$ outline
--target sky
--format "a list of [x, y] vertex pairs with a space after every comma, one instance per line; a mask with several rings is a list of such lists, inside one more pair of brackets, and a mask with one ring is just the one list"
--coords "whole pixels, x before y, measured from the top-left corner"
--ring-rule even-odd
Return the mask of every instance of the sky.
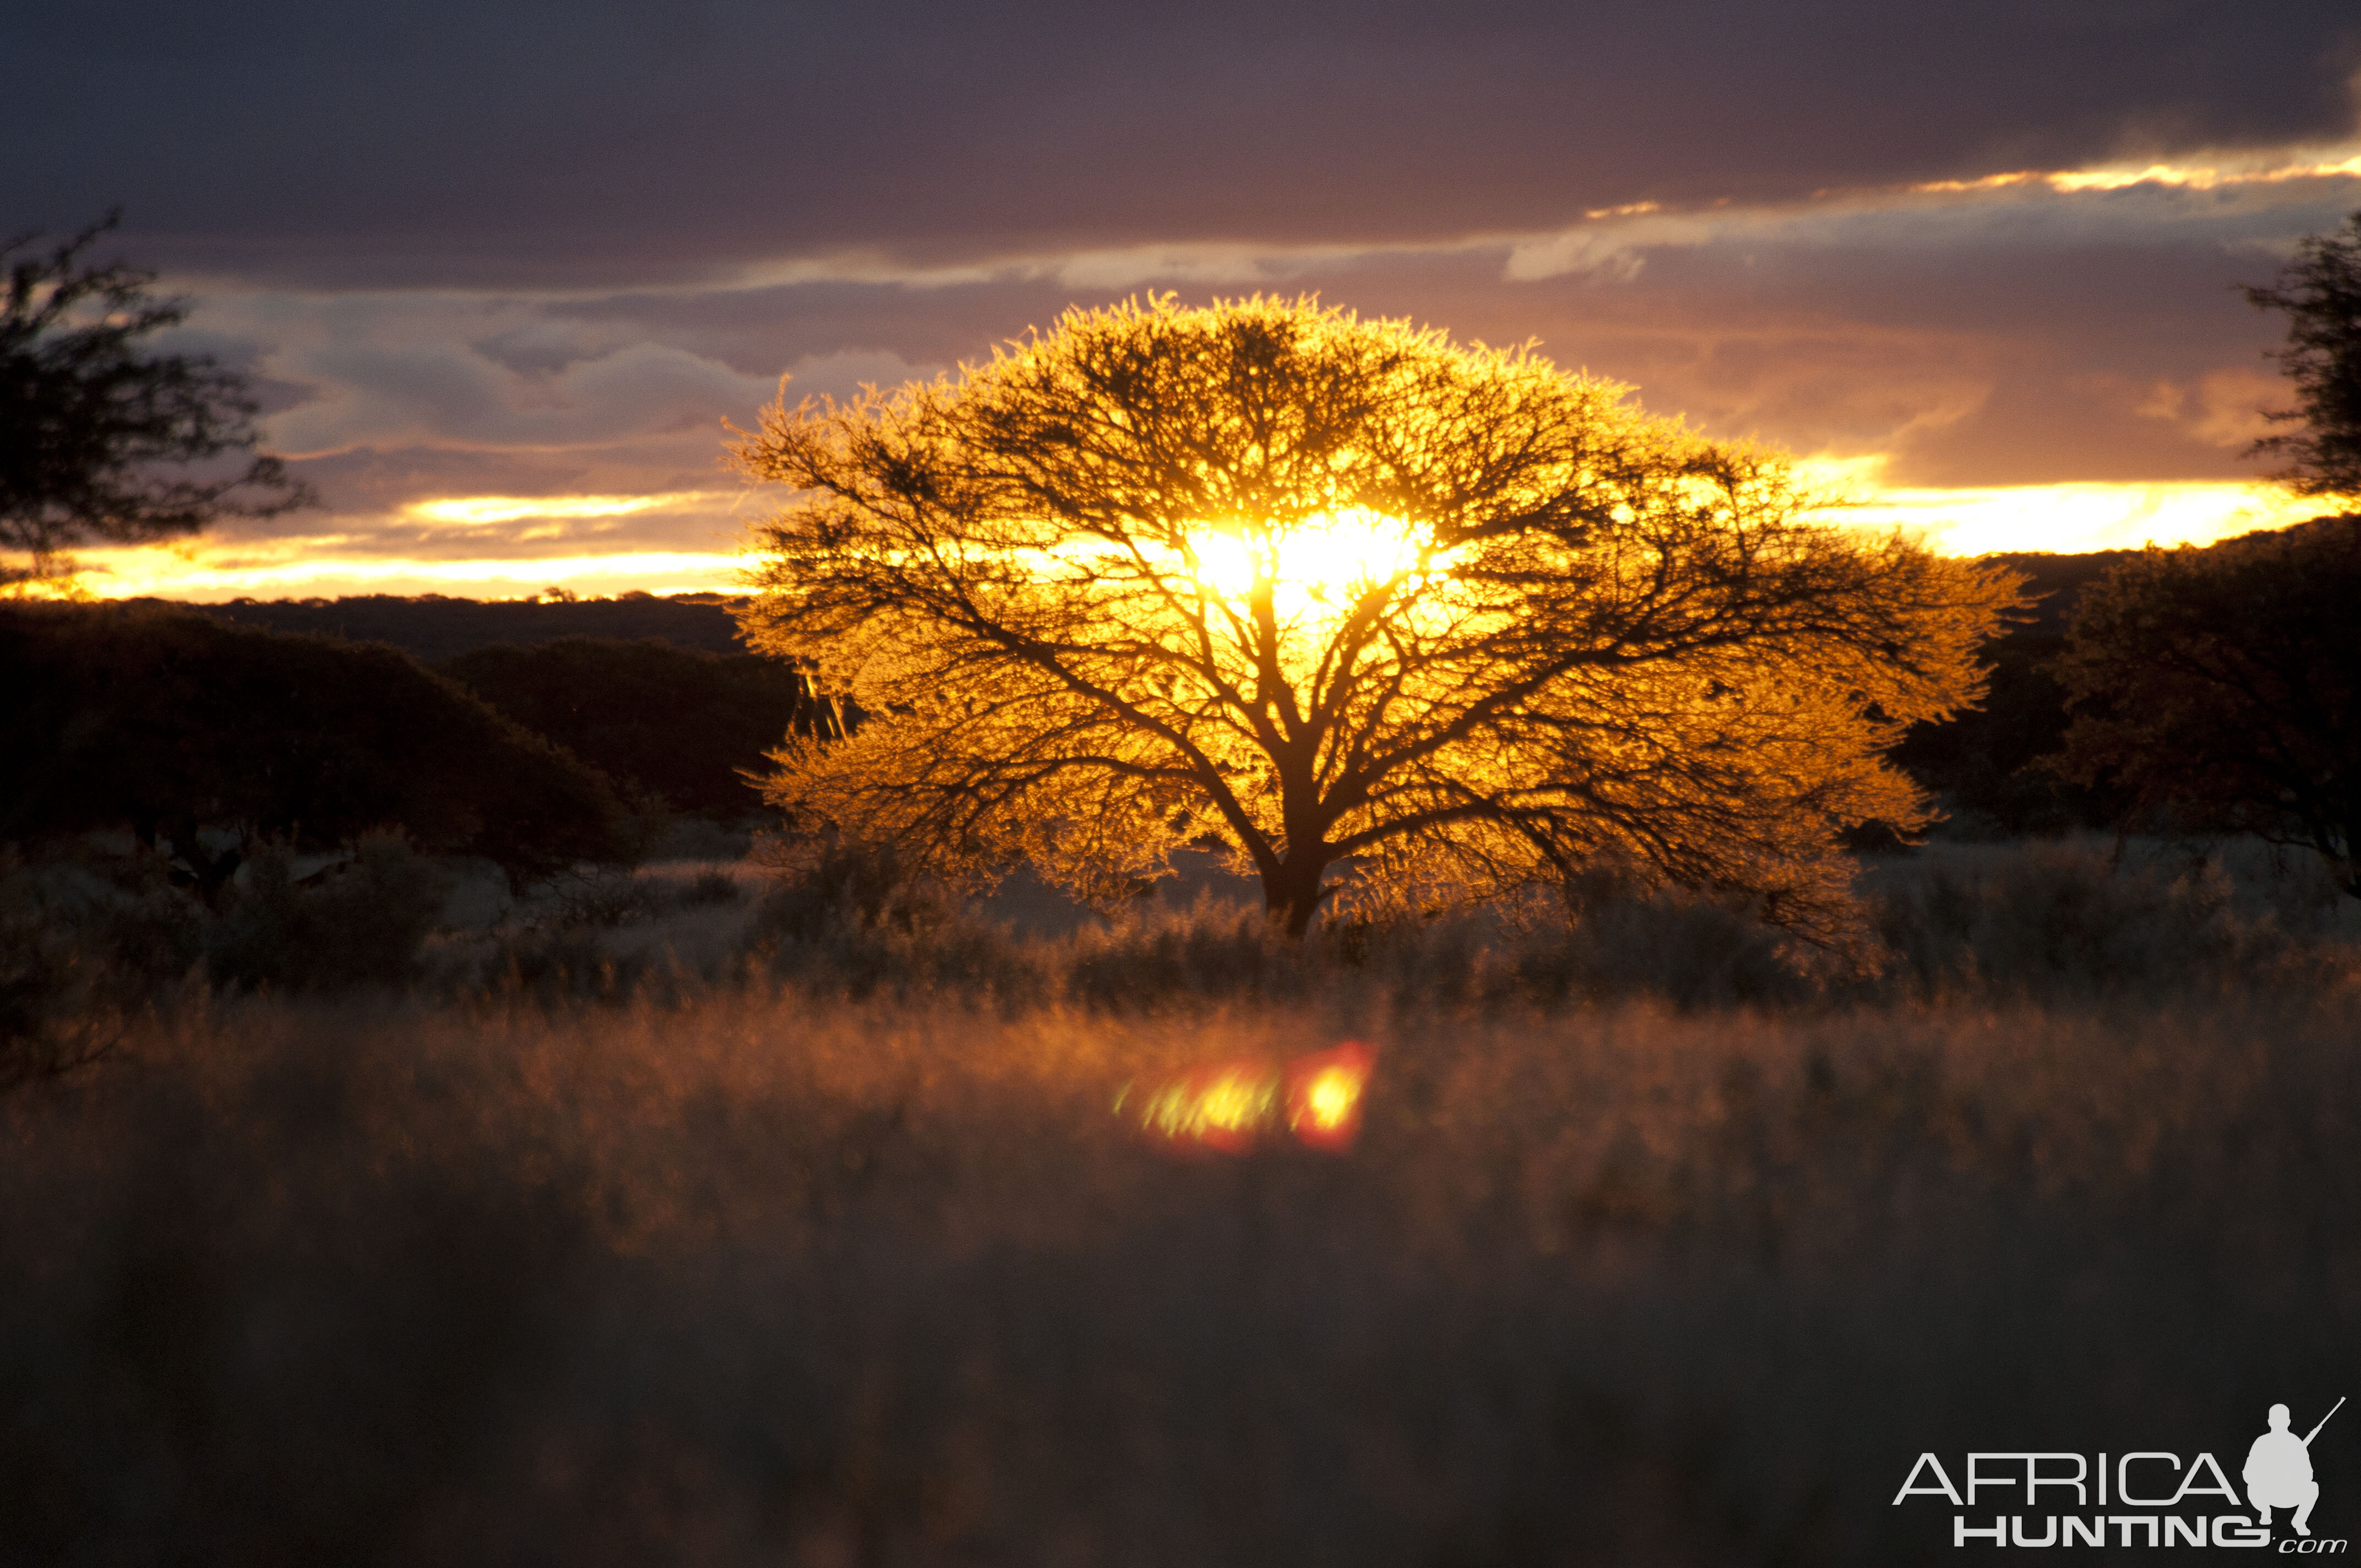
[[1532, 342], [1559, 365], [1626, 382], [1642, 408], [1787, 449], [1856, 503], [1848, 520], [1905, 525], [1954, 553], [2196, 543], [2308, 516], [2241, 453], [2289, 392], [2268, 357], [2286, 324], [2239, 294], [2361, 204], [2361, 12], [2347, 1], [2004, 0], [1939, 8], [1858, 0], [1281, 5], [785, 5], [740, 0], [420, 0], [369, 9], [280, 0], [87, 0], [1, 11], [0, 229], [62, 235], [121, 207], [104, 252], [153, 269], [193, 307], [170, 344], [243, 369], [265, 400], [264, 442], [318, 489], [323, 506], [149, 550], [88, 552], [95, 591], [205, 599], [437, 592], [481, 598], [731, 588], [747, 531], [783, 498], [744, 487], [724, 464], [725, 421], [750, 427], [768, 402], [953, 373], [1065, 312], [1159, 290], [1196, 302], [1259, 291], [1299, 294], [1495, 344]]

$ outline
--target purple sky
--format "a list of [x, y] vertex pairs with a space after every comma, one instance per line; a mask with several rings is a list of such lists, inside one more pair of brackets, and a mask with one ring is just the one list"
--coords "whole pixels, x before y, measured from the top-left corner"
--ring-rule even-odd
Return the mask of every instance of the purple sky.
[[[0, 104], [9, 228], [68, 231], [118, 203], [127, 214], [115, 247], [199, 302], [185, 338], [251, 370], [270, 398], [269, 439], [322, 488], [329, 509], [215, 537], [188, 591], [304, 592], [447, 569], [456, 591], [511, 592], [519, 573], [675, 587], [760, 510], [717, 465], [722, 418], [750, 422], [788, 370], [797, 395], [946, 370], [1067, 308], [1168, 287], [1188, 297], [1295, 291], [1495, 342], [1538, 338], [1554, 359], [1635, 384], [1641, 402], [1723, 435], [1757, 435], [1911, 490], [2242, 481], [2257, 408], [2283, 399], [2262, 353], [2279, 334], [2233, 286], [2268, 280], [2297, 239], [2361, 206], [2361, 16], [2348, 4], [2034, 3], [1915, 10], [1887, 4], [1183, 7], [414, 4], [368, 12], [271, 2], [227, 7], [104, 0], [0, 16], [14, 90]], [[489, 496], [547, 503], [498, 521], [453, 521], [421, 504]], [[2020, 171], [2119, 171], [2114, 179], [1988, 181]]]

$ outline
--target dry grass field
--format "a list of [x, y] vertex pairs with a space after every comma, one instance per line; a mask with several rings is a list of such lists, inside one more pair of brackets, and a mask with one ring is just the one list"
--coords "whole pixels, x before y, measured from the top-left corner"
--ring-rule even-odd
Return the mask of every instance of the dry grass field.
[[[1888, 1506], [1919, 1452], [2138, 1445], [2225, 1453], [2253, 1435], [2262, 1401], [2354, 1388], [2361, 1365], [2361, 1006], [2354, 926], [2297, 866], [2072, 845], [1949, 847], [1866, 873], [1888, 960], [1882, 975], [1836, 974], [1709, 901], [1598, 898], [1576, 926], [1471, 920], [1281, 949], [1215, 904], [1029, 936], [854, 875], [765, 887], [748, 867], [663, 867], [437, 932], [460, 896], [403, 927], [392, 892], [430, 872], [382, 851], [366, 896], [265, 890], [184, 943], [216, 976], [137, 980], [123, 932], [169, 945], [146, 894], [75, 868], [16, 868], [9, 918], [82, 946], [60, 1028], [100, 1059], [0, 1102], [0, 1559], [25, 1563], [1046, 1564], [1900, 1563], [1948, 1556], [1947, 1518]], [[1276, 1144], [1234, 1157], [1163, 1147], [1112, 1112], [1125, 1085], [1235, 1055], [1286, 1057], [1353, 1037], [1378, 1049], [1359, 1143], [1341, 1156]], [[2330, 1427], [2322, 1474], [2361, 1476], [2361, 1440]]]

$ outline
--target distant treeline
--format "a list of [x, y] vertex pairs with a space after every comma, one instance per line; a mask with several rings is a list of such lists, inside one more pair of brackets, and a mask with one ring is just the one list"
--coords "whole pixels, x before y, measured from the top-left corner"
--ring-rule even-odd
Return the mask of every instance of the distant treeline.
[[1986, 557], [2025, 574], [2030, 607], [2013, 630], [1986, 645], [1982, 654], [1992, 672], [1984, 705], [1946, 722], [1914, 726], [1893, 759], [1943, 802], [1960, 828], [2008, 835], [2046, 834], [2107, 825], [2120, 814], [2124, 803], [2112, 792], [2072, 785], [2037, 763], [2059, 752], [2069, 720], [2066, 692], [2053, 667], [2067, 647], [2067, 631], [2082, 594], [2138, 551], [2110, 551], [2074, 554], [2010, 553]]
[[[610, 599], [482, 601], [434, 595], [408, 598], [378, 595], [331, 599], [269, 600], [242, 599], [221, 604], [177, 606], [239, 625], [271, 631], [390, 643], [431, 664], [469, 651], [500, 642], [533, 646], [566, 638], [661, 639], [675, 647], [726, 655], [746, 653], [730, 609], [740, 601], [711, 592], [662, 598], [634, 591]], [[173, 602], [149, 599], [130, 602], [156, 607]]]
[[[148, 599], [111, 606], [15, 605], [0, 610], [0, 681], [19, 696], [7, 759], [0, 762], [0, 841], [123, 825], [171, 853], [209, 890], [235, 869], [236, 851], [207, 848], [198, 835], [327, 848], [374, 827], [401, 826], [423, 850], [485, 856], [525, 880], [577, 860], [629, 860], [667, 814], [739, 820], [763, 809], [750, 775], [789, 731], [826, 733], [837, 719], [797, 670], [744, 652], [725, 597], [628, 595], [613, 599], [485, 602], [428, 595], [181, 605]], [[2037, 765], [2058, 751], [2067, 725], [2066, 694], [2052, 668], [2080, 595], [2133, 552], [1998, 556], [2027, 576], [2033, 605], [2018, 627], [1987, 646], [1993, 679], [1984, 708], [1909, 732], [1895, 757], [1967, 827], [2004, 833], [2048, 832], [2109, 822], [2122, 803]]]
[[[576, 862], [632, 860], [675, 814], [735, 822], [763, 809], [748, 774], [768, 767], [763, 754], [792, 731], [827, 721], [800, 673], [774, 660], [688, 648], [653, 638], [630, 641], [577, 635], [553, 617], [528, 630], [559, 633], [534, 645], [471, 643], [431, 668], [408, 650], [450, 644], [477, 610], [595, 611], [616, 604], [729, 617], [722, 605], [643, 600], [539, 607], [374, 598], [348, 623], [412, 632], [401, 645], [266, 630], [224, 614], [153, 602], [100, 606], [27, 603], [0, 606], [0, 687], [13, 694], [9, 745], [0, 756], [0, 842], [23, 842], [96, 829], [126, 828], [172, 860], [209, 900], [258, 842], [333, 850], [372, 829], [398, 828], [428, 852], [483, 856], [524, 883]], [[416, 610], [419, 621], [402, 629], [398, 605]], [[282, 607], [332, 616], [338, 606]]]
[[[755, 800], [714, 757], [727, 751], [731, 768], [759, 766], [761, 752], [785, 732], [785, 721], [759, 740], [754, 730], [801, 713], [788, 689], [801, 690], [800, 679], [780, 671], [766, 689], [739, 639], [731, 608], [741, 601], [706, 592], [663, 598], [642, 594], [578, 601], [478, 601], [437, 596], [262, 601], [190, 607], [233, 623], [277, 631], [390, 643], [452, 674], [511, 718], [562, 743], [618, 778], [643, 783], [680, 808], [716, 814]], [[1990, 557], [2026, 575], [2033, 605], [2017, 628], [1986, 648], [1993, 676], [1985, 707], [1948, 722], [1916, 726], [1894, 759], [1948, 806], [1963, 827], [2006, 834], [2054, 832], [2105, 824], [2121, 806], [2109, 794], [2072, 786], [2031, 763], [2058, 751], [2067, 723], [2064, 691], [2048, 668], [2063, 650], [2072, 610], [2083, 591], [2136, 552], [2009, 553]], [[726, 670], [699, 670], [651, 653], [471, 656], [494, 645], [544, 646], [581, 638], [660, 640], [675, 648], [734, 657]], [[670, 705], [661, 693], [665, 682], [680, 683]]]
[[535, 646], [499, 643], [477, 647], [440, 663], [438, 670], [522, 726], [558, 742], [592, 765], [674, 811], [729, 821], [761, 808], [760, 795], [742, 775], [769, 768], [764, 756], [792, 730], [826, 732], [831, 720], [816, 705], [804, 675], [777, 660], [740, 652], [720, 654], [647, 638], [633, 641], [566, 635]]

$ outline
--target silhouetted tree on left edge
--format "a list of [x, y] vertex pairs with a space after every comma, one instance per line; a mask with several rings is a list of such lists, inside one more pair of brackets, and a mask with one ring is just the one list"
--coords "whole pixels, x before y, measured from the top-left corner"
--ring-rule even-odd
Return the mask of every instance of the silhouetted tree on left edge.
[[93, 264], [84, 254], [116, 220], [113, 215], [44, 254], [30, 251], [39, 236], [27, 234], [0, 245], [6, 280], [0, 303], [0, 553], [24, 559], [0, 562], [0, 585], [69, 574], [65, 551], [88, 543], [138, 543], [194, 532], [223, 518], [271, 516], [312, 502], [312, 494], [272, 456], [254, 456], [256, 403], [241, 376], [207, 356], [154, 353], [141, 341], [184, 320], [185, 304], [148, 295], [156, 275], [118, 263]]

